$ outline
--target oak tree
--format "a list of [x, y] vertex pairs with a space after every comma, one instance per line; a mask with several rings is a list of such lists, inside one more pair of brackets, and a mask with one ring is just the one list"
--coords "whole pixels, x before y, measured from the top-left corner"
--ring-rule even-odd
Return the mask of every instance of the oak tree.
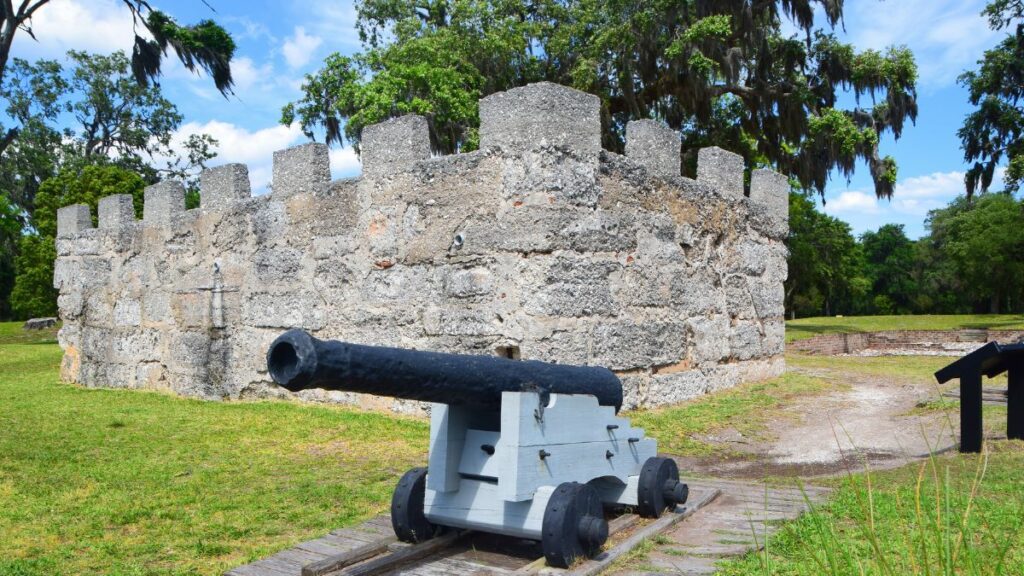
[[[309, 138], [323, 132], [328, 143], [358, 142], [362, 127], [397, 115], [415, 113], [427, 116], [433, 146], [443, 153], [476, 148], [479, 97], [544, 79], [596, 94], [601, 98], [604, 147], [621, 152], [626, 122], [640, 118], [656, 118], [679, 130], [684, 140], [683, 170], [693, 174], [696, 151], [701, 146], [718, 145], [743, 155], [748, 165], [770, 165], [795, 178], [801, 187], [822, 192], [833, 169], [849, 177], [860, 160], [868, 163], [877, 196], [890, 198], [896, 178], [896, 162], [879, 151], [879, 138], [886, 132], [899, 138], [906, 122], [916, 119], [916, 67], [912, 53], [904, 47], [858, 51], [838, 39], [830, 30], [842, 21], [843, 0], [699, 0], [636, 2], [629, 0], [364, 0], [358, 3], [358, 27], [364, 50], [354, 56], [330, 55], [320, 70], [306, 77], [303, 97], [283, 108], [282, 123], [299, 122]], [[857, 104], [846, 108], [838, 102], [842, 93], [852, 93]], [[798, 32], [784, 33], [784, 19]]]

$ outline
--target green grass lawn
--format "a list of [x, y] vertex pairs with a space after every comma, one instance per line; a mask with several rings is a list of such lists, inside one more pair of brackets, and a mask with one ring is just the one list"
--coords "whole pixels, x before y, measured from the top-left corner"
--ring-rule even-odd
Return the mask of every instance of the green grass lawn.
[[836, 480], [837, 490], [826, 505], [787, 524], [769, 540], [766, 550], [722, 564], [721, 574], [731, 576], [758, 574], [788, 575], [849, 574], [908, 575], [926, 574], [1013, 575], [1024, 574], [1024, 484], [1021, 477], [1024, 466], [1024, 441], [988, 442], [988, 456], [945, 454], [926, 462], [891, 470], [852, 475]]
[[[57, 382], [60, 350], [54, 343], [55, 331], [25, 333], [17, 322], [0, 326], [0, 576], [67, 574], [214, 574], [386, 510], [394, 483], [403, 471], [426, 460], [428, 422], [335, 407], [272, 401], [219, 403], [189, 400], [152, 392], [85, 389]], [[669, 408], [636, 412], [629, 416], [658, 440], [664, 452], [706, 457], [713, 448], [695, 437], [728, 427], [756, 437], [777, 405], [797, 396], [822, 393], [843, 386], [834, 379], [792, 372], [771, 381], [744, 385]], [[975, 507], [980, 530], [1007, 537], [1014, 522], [1021, 522], [1024, 451], [1018, 446], [993, 455]], [[871, 374], [924, 378], [949, 359], [927, 358], [826, 358], [790, 356], [791, 365], [807, 369], [838, 366]], [[916, 484], [916, 468], [876, 474], [877, 525], [893, 533], [905, 527], [907, 494]], [[808, 552], [799, 548], [817, 526], [804, 518], [782, 532], [770, 546], [771, 562], [794, 574], [818, 573]], [[855, 488], [840, 488], [835, 501], [821, 512], [851, 549], [862, 547]], [[965, 477], [958, 455], [939, 459], [957, 483]], [[736, 574], [759, 566], [755, 555], [730, 568]], [[987, 420], [1005, 422], [1005, 414]], [[981, 557], [992, 558], [982, 545]]]
[[[58, 383], [59, 348], [52, 344], [7, 344], [0, 345], [0, 575], [107, 574], [213, 574], [386, 510], [396, 478], [408, 468], [425, 463], [428, 427], [426, 421], [327, 407], [281, 402], [220, 403], [188, 400], [152, 392], [92, 390]], [[2, 326], [5, 340], [12, 331]]]
[[52, 328], [40, 330], [26, 330], [22, 328], [23, 323], [19, 322], [0, 322], [0, 344], [55, 344], [57, 341], [57, 332], [60, 326]]
[[695, 456], [707, 456], [721, 449], [700, 440], [700, 436], [726, 428], [735, 429], [747, 437], [760, 438], [770, 417], [777, 413], [776, 408], [792, 398], [838, 389], [842, 386], [814, 377], [791, 372], [767, 381], [742, 384], [734, 388], [668, 407], [633, 412], [629, 416], [634, 424], [644, 428], [647, 434], [657, 439], [659, 451], [676, 455]]
[[786, 340], [791, 341], [808, 338], [817, 334], [871, 332], [887, 330], [941, 330], [964, 329], [1024, 329], [1024, 315], [992, 315], [929, 315], [817, 317], [790, 320], [786, 321]]

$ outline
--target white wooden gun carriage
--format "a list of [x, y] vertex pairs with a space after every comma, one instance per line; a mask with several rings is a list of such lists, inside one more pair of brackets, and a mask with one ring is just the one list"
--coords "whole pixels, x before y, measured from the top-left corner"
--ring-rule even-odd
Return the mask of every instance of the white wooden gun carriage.
[[608, 537], [605, 506], [626, 506], [649, 518], [686, 501], [688, 491], [673, 460], [657, 457], [656, 442], [617, 414], [622, 402], [621, 382], [609, 369], [513, 360], [499, 357], [447, 354], [318, 340], [302, 330], [292, 330], [277, 338], [268, 351], [268, 369], [275, 382], [293, 391], [314, 388], [351, 391], [432, 402], [428, 467], [411, 469], [400, 480], [392, 497], [391, 518], [397, 538], [411, 543], [426, 540], [448, 528], [477, 530], [540, 541], [549, 566], [566, 567], [578, 558], [596, 555]]

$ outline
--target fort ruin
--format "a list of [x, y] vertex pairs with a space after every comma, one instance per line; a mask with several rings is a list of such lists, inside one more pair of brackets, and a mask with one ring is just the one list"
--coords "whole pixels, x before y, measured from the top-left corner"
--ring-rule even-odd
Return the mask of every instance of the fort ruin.
[[[96, 229], [85, 204], [59, 210], [54, 286], [59, 289], [63, 379], [89, 386], [163, 389], [194, 398], [232, 399], [290, 395], [267, 376], [265, 354], [269, 343], [284, 330], [300, 326], [320, 338], [437, 351], [503, 355], [564, 363], [606, 365], [623, 379], [626, 408], [671, 403], [743, 382], [779, 375], [784, 369], [783, 282], [786, 276], [789, 183], [785, 177], [767, 170], [754, 170], [746, 197], [742, 157], [716, 148], [700, 149], [697, 180], [681, 177], [679, 133], [651, 120], [633, 121], [626, 128], [626, 156], [601, 150], [600, 102], [597, 97], [546, 82], [494, 94], [480, 101], [480, 151], [432, 158], [426, 119], [407, 115], [364, 129], [361, 144], [362, 176], [331, 182], [327, 146], [309, 143], [274, 153], [271, 193], [252, 198], [245, 165], [222, 165], [201, 174], [201, 208], [185, 210], [183, 185], [168, 181], [146, 188], [143, 220], [136, 221], [130, 195], [101, 198]], [[336, 392], [307, 391], [300, 397], [409, 412], [421, 409], [416, 403]]]

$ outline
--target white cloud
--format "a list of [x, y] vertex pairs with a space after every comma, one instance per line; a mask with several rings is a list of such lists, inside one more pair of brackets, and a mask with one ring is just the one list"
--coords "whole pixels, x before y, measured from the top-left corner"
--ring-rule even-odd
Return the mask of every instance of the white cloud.
[[251, 185], [254, 192], [259, 193], [265, 191], [272, 175], [272, 156], [274, 151], [286, 148], [298, 142], [303, 136], [297, 123], [290, 126], [278, 125], [253, 131], [228, 123], [214, 120], [203, 124], [192, 122], [184, 124], [175, 134], [174, 143], [178, 144], [185, 141], [189, 135], [205, 133], [210, 135], [219, 142], [215, 148], [218, 153], [212, 164], [244, 163], [248, 165]]
[[349, 53], [360, 46], [360, 42], [356, 24], [358, 17], [354, 2], [338, 2], [334, 0], [314, 0], [302, 6], [313, 18], [308, 23], [309, 28], [314, 31], [322, 37], [329, 38], [332, 50], [338, 50], [344, 53]]
[[828, 200], [825, 206], [825, 211], [830, 214], [855, 213], [877, 213], [879, 210], [875, 195], [859, 191], [844, 191], [838, 197]]
[[225, 16], [224, 21], [236, 24], [240, 27], [241, 31], [234, 31], [233, 36], [237, 39], [250, 39], [254, 40], [265, 39], [269, 42], [276, 43], [277, 39], [270, 31], [270, 29], [264, 23], [254, 21], [248, 16]]
[[247, 57], [240, 57], [232, 60], [231, 64], [232, 76], [235, 83], [235, 91], [237, 96], [242, 97], [255, 86], [265, 89], [269, 87], [268, 81], [273, 79], [273, 68], [272, 64], [268, 63], [258, 67], [254, 63], [252, 59]]
[[[302, 143], [305, 139], [297, 122], [288, 126], [278, 125], [251, 131], [233, 124], [214, 120], [203, 124], [192, 122], [183, 125], [175, 134], [172, 145], [180, 149], [181, 144], [192, 134], [207, 133], [219, 142], [215, 149], [219, 153], [210, 165], [218, 165], [232, 163], [243, 163], [248, 166], [251, 185], [254, 193], [259, 194], [265, 192], [272, 178], [273, 152]], [[330, 160], [333, 177], [338, 178], [358, 175], [361, 170], [361, 165], [353, 149], [348, 148], [330, 150]]]
[[[907, 216], [920, 221], [931, 210], [946, 206], [951, 200], [964, 193], [964, 173], [959, 171], [941, 172], [907, 178], [898, 182], [895, 187], [892, 201], [878, 200], [873, 192], [858, 191], [854, 190], [841, 192], [837, 197], [828, 199], [824, 211], [835, 216], [851, 217], [880, 214], [892, 217]], [[1005, 168], [997, 168], [991, 190], [1001, 190]]]
[[[42, 7], [32, 17], [31, 28], [38, 42], [22, 30], [15, 37], [12, 51], [14, 55], [31, 59], [42, 58], [59, 58], [71, 49], [107, 54], [120, 49], [130, 54], [134, 43], [133, 22], [130, 11], [118, 0], [53, 0], [48, 4]], [[144, 36], [149, 34], [140, 26], [139, 33]]]
[[295, 27], [293, 36], [286, 41], [282, 48], [283, 55], [288, 64], [292, 68], [298, 68], [303, 66], [310, 61], [316, 48], [322, 43], [322, 38], [307, 34], [303, 26]]
[[329, 155], [332, 176], [336, 178], [343, 178], [357, 175], [361, 173], [361, 163], [355, 151], [350, 147], [337, 149], [331, 148]]

